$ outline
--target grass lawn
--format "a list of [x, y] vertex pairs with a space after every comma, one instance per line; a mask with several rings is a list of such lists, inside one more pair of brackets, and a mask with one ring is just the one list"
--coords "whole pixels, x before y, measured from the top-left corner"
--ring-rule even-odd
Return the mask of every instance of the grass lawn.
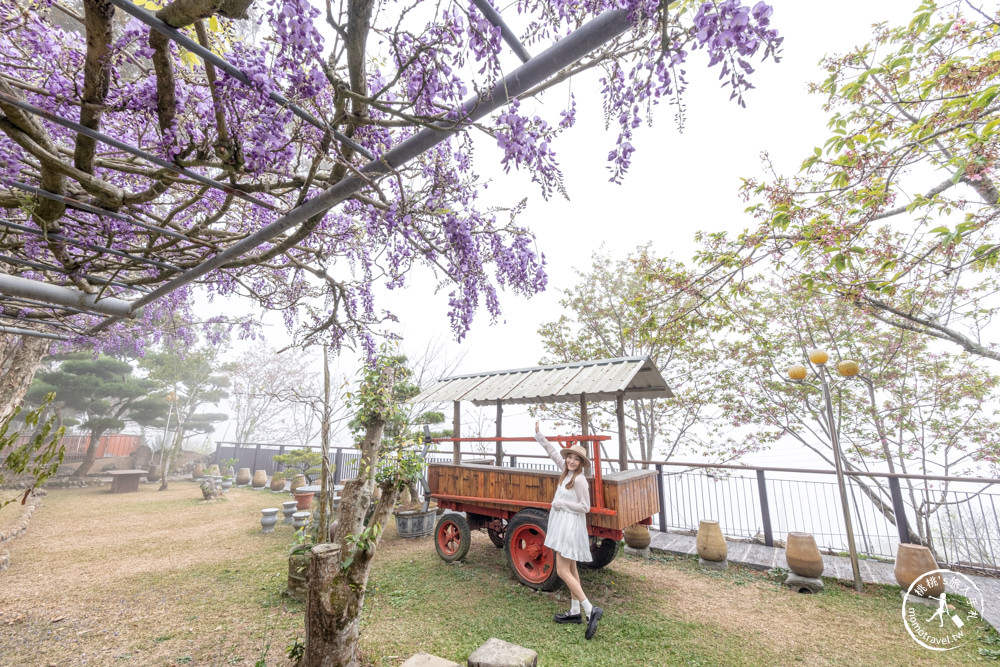
[[[424, 651], [462, 663], [475, 648], [492, 636], [537, 650], [540, 665], [708, 665], [843, 664], [887, 665], [993, 663], [988, 653], [1000, 648], [1000, 637], [982, 621], [965, 625], [970, 641], [952, 652], [934, 653], [917, 645], [903, 629], [899, 588], [868, 585], [863, 595], [831, 579], [820, 596], [802, 595], [783, 588], [779, 578], [735, 566], [725, 573], [706, 573], [690, 558], [655, 557], [650, 560], [621, 556], [603, 571], [582, 571], [586, 592], [606, 611], [595, 639], [586, 642], [582, 626], [553, 624], [552, 615], [569, 607], [567, 592], [538, 593], [516, 583], [498, 550], [485, 535], [475, 534], [469, 555], [464, 563], [446, 564], [437, 557], [431, 539], [400, 540], [390, 525], [380, 547], [364, 610], [361, 650], [368, 665], [397, 665], [415, 652]], [[292, 527], [280, 524], [272, 535], [260, 533], [259, 510], [287, 499], [269, 492], [234, 488], [223, 500], [205, 504], [195, 483], [174, 481], [166, 493], [146, 484], [136, 494], [109, 494], [106, 488], [53, 490], [33, 516], [28, 533], [8, 545], [12, 566], [0, 575], [0, 665], [286, 665], [285, 647], [303, 637], [302, 605], [283, 597]]]

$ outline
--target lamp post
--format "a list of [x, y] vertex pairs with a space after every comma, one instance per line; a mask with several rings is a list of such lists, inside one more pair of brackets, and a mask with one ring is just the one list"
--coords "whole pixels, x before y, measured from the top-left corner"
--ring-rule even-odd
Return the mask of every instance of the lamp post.
[[[846, 532], [854, 579], [854, 588], [859, 592], [863, 591], [863, 585], [854, 537], [842, 464], [838, 433], [835, 424], [829, 385], [826, 378], [827, 369], [826, 365], [829, 359], [827, 352], [821, 349], [815, 349], [809, 352], [809, 361], [818, 368], [818, 376], [822, 385], [826, 414], [834, 456], [837, 481], [842, 504]], [[859, 368], [857, 362], [846, 360], [837, 365], [838, 371], [842, 376], [851, 377], [857, 375]], [[806, 367], [799, 365], [793, 365], [788, 370], [788, 376], [797, 383], [802, 383], [807, 375]]]

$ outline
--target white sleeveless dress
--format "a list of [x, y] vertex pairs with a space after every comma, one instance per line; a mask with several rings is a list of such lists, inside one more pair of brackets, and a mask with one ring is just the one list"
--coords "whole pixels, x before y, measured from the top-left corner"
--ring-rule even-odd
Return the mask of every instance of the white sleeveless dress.
[[[550, 509], [547, 528], [544, 545], [559, 553], [565, 558], [581, 562], [592, 562], [590, 542], [586, 524], [586, 515], [590, 510], [589, 482], [583, 473], [577, 477], [572, 489], [566, 489], [565, 484], [558, 486], [552, 502], [561, 501], [565, 503], [564, 509]], [[565, 468], [565, 461], [556, 447], [537, 432], [535, 438], [545, 449], [560, 471]]]

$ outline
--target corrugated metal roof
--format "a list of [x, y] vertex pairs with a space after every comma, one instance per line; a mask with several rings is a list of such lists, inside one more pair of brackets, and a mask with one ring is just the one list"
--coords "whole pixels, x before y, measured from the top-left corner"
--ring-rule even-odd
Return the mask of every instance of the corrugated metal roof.
[[494, 404], [500, 399], [505, 403], [524, 404], [578, 401], [583, 392], [590, 401], [614, 400], [619, 392], [624, 392], [625, 398], [668, 398], [674, 396], [649, 356], [590, 361], [461, 375], [444, 378], [412, 399], [412, 403], [435, 403], [459, 401], [470, 401], [479, 406]]

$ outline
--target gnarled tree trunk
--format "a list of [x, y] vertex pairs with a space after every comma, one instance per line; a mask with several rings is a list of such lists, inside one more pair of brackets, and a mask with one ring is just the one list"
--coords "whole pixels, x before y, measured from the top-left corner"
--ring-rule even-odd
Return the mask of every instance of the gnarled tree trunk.
[[48, 350], [49, 344], [47, 339], [0, 334], [0, 419], [5, 418], [17, 407], [28, 390], [41, 360]]
[[[352, 667], [360, 665], [359, 647], [360, 618], [372, 562], [381, 536], [381, 528], [389, 518], [399, 494], [398, 488], [390, 483], [382, 486], [382, 494], [369, 520], [365, 522], [373, 497], [376, 470], [382, 450], [382, 440], [386, 421], [382, 410], [367, 423], [365, 436], [359, 446], [361, 456], [358, 479], [346, 481], [342, 492], [337, 530], [333, 544], [314, 546], [308, 583], [305, 628], [305, 649], [299, 667]], [[383, 381], [390, 387], [393, 381], [390, 374]]]

